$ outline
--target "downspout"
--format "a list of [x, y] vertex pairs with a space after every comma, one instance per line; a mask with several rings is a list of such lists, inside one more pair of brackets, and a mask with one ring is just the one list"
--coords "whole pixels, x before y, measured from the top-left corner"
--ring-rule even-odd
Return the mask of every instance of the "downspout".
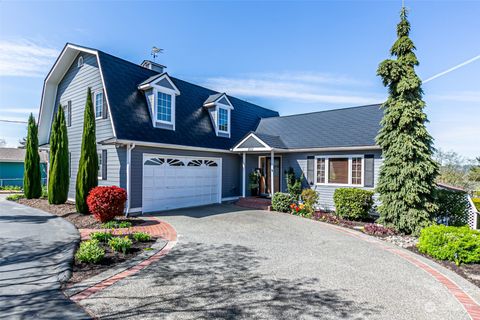
[[127, 147], [127, 157], [126, 178], [126, 183], [127, 199], [127, 203], [126, 207], [125, 216], [128, 217], [131, 209], [131, 153], [134, 148], [135, 148], [135, 144], [128, 144]]

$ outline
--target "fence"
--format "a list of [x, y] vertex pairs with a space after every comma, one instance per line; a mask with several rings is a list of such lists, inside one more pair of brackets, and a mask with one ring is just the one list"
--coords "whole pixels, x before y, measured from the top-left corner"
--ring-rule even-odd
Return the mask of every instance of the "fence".
[[469, 212], [468, 222], [469, 226], [473, 229], [479, 229], [479, 224], [478, 226], [479, 220], [479, 214], [480, 214], [476, 208], [476, 207], [470, 195], [467, 195], [468, 200], [470, 205]]
[[[9, 179], [0, 179], [0, 187], [11, 186], [23, 187], [23, 178], [13, 178]], [[46, 185], [47, 179], [48, 178], [42, 178], [42, 185]]]

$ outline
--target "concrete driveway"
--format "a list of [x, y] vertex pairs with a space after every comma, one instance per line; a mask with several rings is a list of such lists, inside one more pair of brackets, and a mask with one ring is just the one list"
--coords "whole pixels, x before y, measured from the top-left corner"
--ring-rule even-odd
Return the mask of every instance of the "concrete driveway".
[[[463, 307], [446, 287], [429, 274], [397, 255], [382, 248], [378, 243], [365, 241], [342, 232], [329, 225], [285, 214], [243, 209], [232, 205], [217, 205], [207, 207], [179, 210], [157, 215], [175, 227], [179, 236], [177, 244], [168, 255], [136, 274], [124, 279], [84, 300], [80, 303], [102, 319], [223, 319], [439, 319], [470, 319]], [[420, 257], [453, 280], [476, 301], [480, 301], [480, 290], [455, 274]]]
[[24, 206], [5, 200], [6, 195], [0, 195], [0, 319], [90, 319], [83, 309], [66, 298], [60, 291], [61, 282], [68, 279], [68, 270], [79, 235], [74, 226], [62, 219], [39, 210]]

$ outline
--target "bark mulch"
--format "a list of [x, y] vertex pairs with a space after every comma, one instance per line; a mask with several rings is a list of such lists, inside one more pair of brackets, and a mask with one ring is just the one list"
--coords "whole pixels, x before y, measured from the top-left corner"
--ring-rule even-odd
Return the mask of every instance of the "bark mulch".
[[[95, 219], [93, 215], [86, 215], [76, 212], [75, 204], [72, 202], [68, 202], [64, 204], [57, 205], [53, 205], [49, 204], [47, 199], [26, 199], [22, 198], [17, 201], [18, 203], [39, 209], [45, 211], [63, 218], [75, 225], [76, 229], [101, 229], [101, 223]], [[148, 221], [140, 218], [131, 217], [127, 218], [123, 217], [116, 217], [116, 220], [121, 221], [127, 221], [131, 222], [133, 226], [142, 224]]]
[[413, 252], [431, 260], [453, 271], [462, 277], [466, 279], [478, 287], [480, 287], [480, 264], [462, 264], [458, 266], [452, 261], [448, 261], [438, 260], [420, 252], [417, 247], [412, 246], [407, 248], [409, 250]]
[[103, 249], [105, 250], [105, 256], [103, 260], [97, 264], [87, 263], [83, 263], [75, 259], [72, 271], [72, 276], [69, 280], [66, 286], [68, 287], [72, 285], [101, 273], [111, 268], [116, 265], [133, 258], [149, 248], [154, 244], [156, 239], [153, 237], [151, 241], [143, 242], [138, 242], [132, 239], [133, 243], [131, 249], [125, 254], [113, 251], [108, 245], [102, 244]]

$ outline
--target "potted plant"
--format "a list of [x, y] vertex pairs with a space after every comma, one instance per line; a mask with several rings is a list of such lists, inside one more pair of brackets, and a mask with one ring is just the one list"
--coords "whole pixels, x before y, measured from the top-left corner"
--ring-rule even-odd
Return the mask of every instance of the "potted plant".
[[253, 170], [249, 175], [249, 186], [251, 193], [252, 196], [258, 196], [260, 174], [258, 170]]

